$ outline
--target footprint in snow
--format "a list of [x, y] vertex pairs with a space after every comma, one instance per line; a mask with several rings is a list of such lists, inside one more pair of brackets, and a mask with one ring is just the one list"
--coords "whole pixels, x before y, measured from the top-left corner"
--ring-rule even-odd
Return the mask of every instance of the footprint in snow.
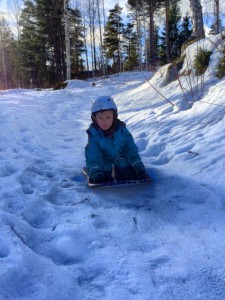
[[6, 243], [1, 239], [0, 240], [0, 258], [4, 258], [8, 256], [10, 253], [10, 249]]

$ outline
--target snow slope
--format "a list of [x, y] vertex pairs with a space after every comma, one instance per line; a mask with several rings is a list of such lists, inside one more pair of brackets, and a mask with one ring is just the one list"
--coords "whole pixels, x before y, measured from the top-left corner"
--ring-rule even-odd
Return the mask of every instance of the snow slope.
[[[0, 144], [0, 264], [0, 299], [77, 300], [103, 299], [156, 300], [225, 299], [225, 240], [224, 236], [225, 216], [225, 190], [224, 186], [225, 144], [225, 79], [219, 80], [212, 76], [207, 78], [206, 85], [202, 98], [189, 106], [177, 80], [166, 86], [159, 87], [164, 75], [161, 70], [149, 81], [153, 74], [144, 72], [126, 73], [103, 80], [95, 80], [95, 86], [79, 87], [56, 91], [13, 90], [0, 92], [0, 123], [1, 127]], [[113, 95], [119, 108], [119, 117], [126, 122], [139, 147], [140, 153], [149, 173], [155, 179], [151, 185], [128, 187], [91, 189], [87, 187], [81, 174], [81, 169], [85, 163], [84, 150], [87, 140], [86, 130], [90, 122], [90, 109], [92, 101], [99, 95]]]

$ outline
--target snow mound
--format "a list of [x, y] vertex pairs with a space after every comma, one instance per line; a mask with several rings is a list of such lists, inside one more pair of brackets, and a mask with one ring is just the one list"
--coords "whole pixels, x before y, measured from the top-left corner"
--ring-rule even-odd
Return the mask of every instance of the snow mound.
[[70, 89], [85, 88], [90, 87], [91, 85], [90, 83], [82, 80], [75, 79], [73, 80], [68, 80], [64, 82], [68, 84], [67, 85], [65, 89]]

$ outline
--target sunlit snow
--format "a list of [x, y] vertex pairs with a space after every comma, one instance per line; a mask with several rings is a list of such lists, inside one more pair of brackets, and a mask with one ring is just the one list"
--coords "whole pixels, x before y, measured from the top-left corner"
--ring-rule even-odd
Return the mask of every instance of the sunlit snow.
[[[94, 79], [95, 87], [90, 83], [57, 91], [47, 90], [42, 91], [17, 89], [0, 92], [0, 232], [0, 299], [47, 300], [92, 300], [96, 299], [119, 300], [164, 300], [225, 299], [225, 171], [225, 79], [217, 80], [211, 67], [219, 58], [217, 47], [210, 46], [213, 52], [209, 69], [205, 72], [204, 90], [195, 90], [200, 99], [192, 99], [188, 90], [188, 78], [181, 78], [186, 95], [177, 80], [165, 85], [165, 67], [155, 74], [148, 72], [129, 72], [103, 79]], [[81, 172], [85, 164], [84, 149], [87, 142], [86, 130], [91, 122], [90, 111], [92, 101], [100, 95], [112, 95], [118, 106], [119, 118], [124, 121], [134, 137], [147, 170], [154, 182], [146, 185], [127, 187], [89, 189]], [[187, 59], [193, 60], [195, 45], [188, 47]], [[205, 47], [212, 44], [205, 40]], [[186, 59], [184, 66], [190, 68]]]

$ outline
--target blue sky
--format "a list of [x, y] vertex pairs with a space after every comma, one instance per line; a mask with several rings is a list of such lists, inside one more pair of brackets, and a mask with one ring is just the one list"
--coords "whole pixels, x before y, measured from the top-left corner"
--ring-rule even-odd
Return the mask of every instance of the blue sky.
[[[123, 7], [123, 11], [122, 11], [124, 20], [126, 18], [127, 14], [126, 6], [127, 0], [112, 0], [110, 1], [105, 1], [105, 9], [108, 10], [112, 9], [117, 3], [122, 7]], [[10, 7], [11, 8], [15, 2], [23, 3], [23, 1], [21, 0], [0, 0], [0, 12], [7, 12], [11, 11]], [[189, 10], [189, 0], [181, 0], [181, 9], [183, 13], [184, 14], [186, 14], [187, 12], [191, 12]], [[211, 18], [211, 16], [207, 16], [207, 21], [205, 17], [205, 19], [208, 24], [209, 22], [209, 18]], [[204, 4], [205, 0], [202, 0], [203, 12], [204, 10]], [[9, 18], [11, 16], [7, 15], [5, 15]], [[71, 0], [72, 3], [75, 0]], [[212, 0], [211, 0], [212, 2], [214, 1]]]
[[[114, 0], [110, 0], [112, 1], [105, 1], [105, 8], [108, 10], [114, 7], [116, 3], [119, 3], [120, 6], [124, 7], [124, 11], [126, 10], [125, 7], [125, 2], [126, 4], [127, 0], [118, 0], [120, 1]], [[1, 11], [5, 11], [9, 10], [10, 4], [14, 1], [4, 0], [0, 0], [0, 9]], [[189, 0], [182, 0], [182, 10], [185, 10], [189, 8]], [[23, 1], [18, 1], [21, 2]]]
[[8, 10], [7, 9], [7, 0], [0, 0], [0, 8], [1, 12], [4, 11]]

